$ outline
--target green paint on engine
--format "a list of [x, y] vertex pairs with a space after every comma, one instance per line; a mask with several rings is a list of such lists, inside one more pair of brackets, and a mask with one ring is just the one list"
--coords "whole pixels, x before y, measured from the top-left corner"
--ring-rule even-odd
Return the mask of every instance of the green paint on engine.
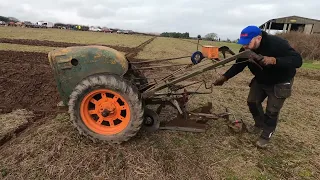
[[57, 88], [63, 101], [66, 106], [70, 95], [77, 84], [82, 80], [87, 77], [91, 75], [97, 74], [106, 73], [116, 74], [121, 76], [125, 74], [128, 69], [128, 62], [123, 54], [111, 48], [106, 47], [102, 46], [78, 46], [74, 47], [71, 47], [59, 49], [49, 52], [48, 56], [50, 64], [53, 69], [55, 79], [57, 84]]

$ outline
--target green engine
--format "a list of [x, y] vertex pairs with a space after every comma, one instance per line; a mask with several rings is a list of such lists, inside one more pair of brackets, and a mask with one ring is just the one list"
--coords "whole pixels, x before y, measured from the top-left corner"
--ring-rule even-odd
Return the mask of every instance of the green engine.
[[69, 97], [76, 85], [85, 78], [92, 75], [99, 74], [114, 74], [122, 76], [128, 71], [128, 62], [124, 55], [114, 49], [103, 46], [77, 46], [73, 47], [69, 47], [59, 49], [49, 52], [48, 56], [51, 67], [53, 68], [55, 80], [56, 80], [58, 90], [65, 106], [68, 104]]

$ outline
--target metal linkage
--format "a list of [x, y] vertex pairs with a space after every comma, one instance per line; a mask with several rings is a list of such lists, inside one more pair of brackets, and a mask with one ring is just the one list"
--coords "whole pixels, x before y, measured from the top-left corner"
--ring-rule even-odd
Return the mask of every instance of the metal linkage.
[[182, 56], [184, 57], [179, 57], [173, 58], [163, 59], [149, 60], [144, 61], [130, 62], [132, 64], [142, 64], [147, 63], [160, 62], [174, 60], [186, 58], [188, 58], [191, 56]]
[[202, 73], [216, 68], [222, 66], [239, 58], [244, 58], [249, 59], [254, 62], [259, 61], [260, 61], [262, 57], [253, 52], [249, 50], [247, 50], [238, 54], [225, 59], [217, 62], [216, 63], [212, 62], [210, 62], [202, 64], [200, 63], [195, 65], [191, 68], [190, 69], [186, 69], [187, 71], [181, 75], [176, 76], [172, 76], [169, 80], [165, 81], [163, 81], [149, 88], [142, 93], [143, 98], [148, 98], [152, 96], [158, 91], [168, 87], [174, 84], [176, 84], [190, 78]]

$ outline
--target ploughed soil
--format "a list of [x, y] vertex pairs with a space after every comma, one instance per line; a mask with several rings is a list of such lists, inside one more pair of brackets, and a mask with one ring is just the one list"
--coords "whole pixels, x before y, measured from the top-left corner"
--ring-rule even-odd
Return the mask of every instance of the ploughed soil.
[[0, 100], [1, 102], [0, 109], [21, 109], [36, 110], [53, 109], [59, 101], [59, 95], [57, 90], [55, 81], [52, 70], [50, 66], [48, 61], [47, 54], [43, 53], [31, 52], [4, 51], [0, 51]]
[[[58, 47], [62, 47], [76, 46], [80, 46], [93, 45], [93, 44], [81, 44], [77, 43], [59, 42], [45, 40], [41, 41], [42, 40], [23, 39], [16, 39], [0, 38], [0, 43], [6, 43], [17, 44], [35, 46], [41, 46]], [[135, 52], [139, 49], [136, 48], [124, 47], [112, 45], [99, 44], [95, 44], [94, 45], [98, 45], [107, 46], [111, 48], [115, 49], [119, 51], [128, 53], [129, 52]]]
[[[0, 99], [1, 103], [0, 108], [3, 111], [10, 111], [13, 109], [18, 109], [25, 108], [29, 110], [36, 111], [53, 110], [59, 101], [59, 95], [56, 87], [56, 83], [46, 53], [10, 51], [0, 51]], [[9, 39], [1, 38], [0, 42], [30, 45], [64, 47], [78, 45], [82, 45], [84, 44], [65, 43], [49, 41], [45, 41], [21, 39]], [[134, 48], [127, 48], [128, 58], [133, 57], [155, 38], [151, 38], [151, 39]], [[121, 50], [122, 47], [116, 47], [115, 49]]]
[[128, 53], [127, 54], [127, 58], [128, 56], [129, 60], [134, 59], [135, 55], [136, 57], [140, 51], [144, 51], [142, 50], [155, 39], [156, 39], [156, 37], [152, 37], [154, 38], [151, 38], [148, 40], [142, 43], [138, 46], [133, 49], [135, 50], [133, 50]]

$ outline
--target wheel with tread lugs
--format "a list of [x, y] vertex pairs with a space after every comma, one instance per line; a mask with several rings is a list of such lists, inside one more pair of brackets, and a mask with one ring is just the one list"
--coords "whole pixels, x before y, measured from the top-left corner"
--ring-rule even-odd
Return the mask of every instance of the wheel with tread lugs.
[[125, 75], [124, 74], [124, 78], [131, 82], [133, 84], [139, 89], [143, 86], [146, 86], [148, 84], [148, 80], [147, 79], [143, 73], [137, 69], [136, 68], [134, 65], [130, 64], [129, 63], [129, 68]]
[[138, 89], [129, 82], [121, 77], [116, 75], [107, 74], [105, 75], [95, 75], [87, 77], [78, 84], [70, 96], [69, 105], [69, 111], [70, 117], [80, 134], [87, 136], [93, 140], [93, 141], [100, 140], [107, 142], [120, 144], [120, 143], [128, 140], [135, 135], [140, 130], [143, 120], [143, 116], [144, 112], [141, 97], [138, 91]]

